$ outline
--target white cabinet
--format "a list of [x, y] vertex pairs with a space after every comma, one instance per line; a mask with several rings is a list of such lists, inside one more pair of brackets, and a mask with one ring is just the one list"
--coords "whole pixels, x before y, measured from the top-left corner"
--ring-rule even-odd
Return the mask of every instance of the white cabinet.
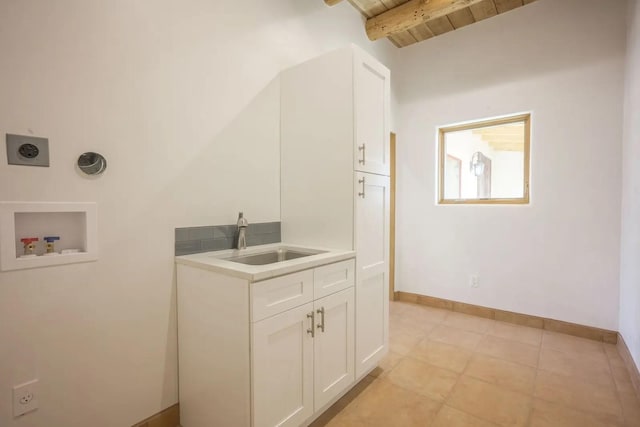
[[308, 424], [352, 386], [355, 380], [355, 332], [354, 259], [349, 259], [265, 280], [253, 282], [188, 265], [178, 264], [178, 322], [181, 422], [184, 427], [207, 427], [221, 425], [244, 427], [293, 427]]
[[314, 408], [320, 410], [354, 383], [354, 291], [351, 287], [342, 291], [258, 322], [253, 327], [253, 390], [254, 402], [253, 423], [254, 427], [299, 426], [314, 413]]
[[[354, 367], [354, 330], [355, 318], [353, 281], [346, 289], [257, 322], [253, 327], [253, 388], [254, 404], [253, 427], [272, 426], [299, 426], [316, 411], [323, 408], [354, 383], [355, 378]], [[316, 276], [324, 277], [323, 270], [339, 270], [346, 265], [350, 272], [349, 276], [353, 277], [353, 261], [316, 268], [321, 272]]]
[[313, 339], [309, 330], [315, 327], [312, 321], [313, 303], [309, 303], [255, 323], [253, 327], [252, 349], [253, 353], [253, 427], [298, 426], [313, 414], [313, 394], [314, 356]]
[[178, 323], [181, 423], [185, 427], [236, 426], [305, 426], [377, 365], [388, 349], [389, 129], [389, 70], [355, 45], [326, 54], [281, 73], [281, 216], [283, 241], [292, 244], [356, 251], [356, 260], [343, 261], [271, 279], [253, 282], [214, 271], [202, 270], [187, 263], [178, 265]]
[[354, 165], [354, 170], [385, 175], [389, 175], [390, 168], [389, 161], [389, 120], [390, 110], [389, 105], [390, 93], [389, 70], [379, 63], [357, 49], [354, 53], [354, 74], [353, 78], [354, 90], [354, 110], [356, 153]]
[[356, 201], [356, 237], [357, 257], [356, 265], [357, 289], [357, 318], [358, 330], [356, 344], [356, 376], [360, 377], [375, 367], [377, 363], [384, 354], [388, 345], [388, 299], [389, 268], [388, 264], [389, 252], [389, 199], [390, 182], [389, 177], [363, 173], [356, 173], [356, 184], [359, 192]]
[[388, 350], [389, 222], [389, 70], [372, 57], [354, 46], [323, 55], [281, 73], [281, 211], [283, 240], [292, 243], [355, 250], [357, 259], [355, 297], [356, 319], [355, 331], [356, 348], [355, 361], [356, 379], [360, 378], [375, 367]]
[[389, 176], [389, 70], [369, 55], [354, 45], [321, 56], [282, 72], [280, 79], [281, 91], [281, 213], [283, 242], [356, 250], [354, 238], [355, 223], [354, 200], [357, 196], [353, 184], [355, 171]]
[[314, 390], [315, 408], [320, 409], [329, 403], [355, 382], [354, 365], [354, 290], [352, 286], [344, 290], [315, 301], [314, 306], [316, 317], [316, 329], [314, 343]]

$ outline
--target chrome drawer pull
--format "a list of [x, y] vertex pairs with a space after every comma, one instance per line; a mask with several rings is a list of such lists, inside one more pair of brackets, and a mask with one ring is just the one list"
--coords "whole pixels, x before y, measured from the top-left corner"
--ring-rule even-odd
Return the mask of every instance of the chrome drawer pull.
[[321, 315], [321, 323], [317, 325], [317, 328], [321, 329], [322, 332], [326, 331], [325, 330], [325, 311], [324, 307], [321, 308], [316, 311]]
[[306, 317], [309, 319], [311, 319], [311, 328], [309, 328], [307, 329], [307, 333], [311, 335], [312, 338], [316, 337], [315, 336], [315, 331], [314, 327], [315, 321], [315, 314], [312, 310], [312, 312], [307, 314]]

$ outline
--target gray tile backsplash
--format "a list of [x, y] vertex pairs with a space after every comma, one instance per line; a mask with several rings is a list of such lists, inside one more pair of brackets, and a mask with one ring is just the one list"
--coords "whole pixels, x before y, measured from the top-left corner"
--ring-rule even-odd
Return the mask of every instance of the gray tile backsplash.
[[[191, 227], [175, 228], [175, 256], [212, 251], [230, 249], [234, 247], [237, 234], [237, 225], [227, 225]], [[269, 222], [267, 223], [260, 223], [250, 224], [247, 230], [247, 245], [250, 246], [281, 242], [281, 222]]]

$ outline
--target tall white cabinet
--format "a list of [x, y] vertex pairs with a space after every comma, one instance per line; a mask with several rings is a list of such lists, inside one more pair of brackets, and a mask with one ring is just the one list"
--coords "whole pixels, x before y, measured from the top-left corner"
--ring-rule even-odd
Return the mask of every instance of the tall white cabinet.
[[389, 70], [370, 56], [354, 47], [353, 52], [353, 88], [354, 120], [354, 146], [355, 150], [354, 169], [361, 171], [389, 176], [390, 169], [389, 160], [389, 121], [390, 77]]
[[355, 203], [355, 248], [357, 252], [356, 265], [356, 325], [357, 329], [356, 352], [356, 375], [361, 376], [374, 368], [387, 351], [388, 346], [389, 258], [389, 177], [365, 173], [356, 172], [356, 180], [359, 188]]
[[389, 224], [389, 161], [390, 71], [372, 57], [354, 45], [324, 55], [287, 70], [281, 74], [281, 213], [283, 242], [351, 250], [356, 250], [355, 323], [355, 375], [358, 380], [375, 367], [388, 350]]

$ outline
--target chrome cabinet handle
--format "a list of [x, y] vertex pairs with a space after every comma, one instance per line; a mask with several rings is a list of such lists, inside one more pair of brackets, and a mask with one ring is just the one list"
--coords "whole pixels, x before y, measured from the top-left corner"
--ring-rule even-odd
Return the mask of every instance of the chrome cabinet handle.
[[365, 177], [363, 177], [357, 181], [359, 182], [357, 183], [362, 184], [362, 192], [359, 192], [358, 195], [359, 196], [363, 198], [365, 198], [365, 187], [366, 183], [365, 181]]
[[358, 150], [362, 152], [362, 158], [358, 160], [359, 164], [365, 165], [366, 153], [366, 145], [363, 143], [362, 145], [358, 146]]
[[306, 317], [310, 319], [311, 319], [311, 328], [309, 328], [307, 329], [307, 333], [311, 335], [312, 338], [316, 337], [315, 336], [315, 331], [314, 327], [315, 321], [315, 314], [312, 310], [312, 312], [307, 314]]
[[316, 311], [321, 315], [321, 323], [317, 325], [317, 328], [321, 329], [322, 332], [326, 331], [325, 330], [325, 311], [324, 307], [322, 307]]

